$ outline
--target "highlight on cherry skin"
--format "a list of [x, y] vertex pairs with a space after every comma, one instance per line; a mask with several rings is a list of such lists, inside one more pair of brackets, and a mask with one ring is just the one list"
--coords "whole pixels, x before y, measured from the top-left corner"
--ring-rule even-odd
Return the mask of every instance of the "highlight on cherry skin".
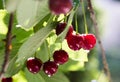
[[44, 73], [48, 75], [48, 77], [50, 77], [54, 75], [57, 71], [58, 69], [58, 65], [53, 61], [48, 61], [43, 64], [43, 69]]
[[32, 58], [28, 58], [27, 63], [27, 68], [31, 73], [35, 74], [39, 72], [42, 66], [42, 61], [41, 60], [37, 58], [31, 57]]
[[68, 53], [64, 50], [58, 50], [54, 52], [53, 56], [54, 62], [58, 64], [59, 65], [60, 64], [61, 65], [67, 62], [69, 58]]
[[65, 14], [67, 14], [69, 11], [70, 13], [70, 11], [72, 8], [73, 7], [72, 0], [49, 0], [49, 8], [52, 13], [56, 15]]

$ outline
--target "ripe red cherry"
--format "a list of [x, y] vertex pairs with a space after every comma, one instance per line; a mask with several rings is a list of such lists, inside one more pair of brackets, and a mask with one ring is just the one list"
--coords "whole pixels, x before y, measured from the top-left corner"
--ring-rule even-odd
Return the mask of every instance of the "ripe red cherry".
[[83, 44], [83, 37], [79, 34], [71, 34], [67, 39], [67, 43], [70, 49], [74, 50], [75, 51], [81, 49]]
[[95, 35], [91, 34], [85, 34], [84, 36], [83, 34], [84, 42], [83, 40], [84, 46], [83, 44], [83, 49], [88, 50], [92, 49], [94, 47], [96, 43], [96, 39]]
[[12, 82], [13, 81], [12, 77], [7, 77], [9, 78], [2, 78], [2, 82]]
[[43, 70], [45, 73], [46, 74], [50, 77], [51, 76], [52, 76], [57, 72], [58, 66], [54, 61], [49, 61], [45, 62], [43, 66]]
[[42, 64], [42, 61], [40, 59], [36, 58], [28, 58], [27, 63], [27, 68], [30, 72], [34, 74], [39, 72], [41, 68]]
[[56, 15], [63, 14], [67, 14], [72, 8], [72, 1], [70, 0], [49, 0], [49, 7], [52, 13]]
[[[63, 31], [65, 28], [67, 24], [65, 23], [59, 23], [56, 27], [56, 34], [59, 35], [62, 31], [63, 33]], [[66, 38], [71, 34], [73, 33], [73, 26], [71, 26], [73, 25], [69, 26], [69, 29], [67, 34], [65, 38]]]
[[53, 55], [54, 60], [59, 66], [59, 64], [63, 64], [68, 61], [68, 53], [66, 51], [62, 50], [57, 50], [59, 51], [55, 51]]

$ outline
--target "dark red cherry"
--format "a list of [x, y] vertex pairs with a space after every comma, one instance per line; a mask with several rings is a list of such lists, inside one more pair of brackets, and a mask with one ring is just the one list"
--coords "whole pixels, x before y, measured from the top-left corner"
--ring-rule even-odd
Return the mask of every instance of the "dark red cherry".
[[12, 82], [13, 81], [12, 77], [7, 77], [9, 78], [2, 78], [2, 82]]
[[71, 34], [67, 39], [67, 43], [70, 49], [75, 50], [75, 51], [81, 49], [83, 44], [83, 37], [79, 34]]
[[62, 50], [57, 50], [59, 51], [55, 51], [53, 55], [54, 60], [59, 66], [59, 64], [63, 64], [68, 61], [68, 53], [66, 51]]
[[[59, 35], [62, 31], [63, 33], [63, 31], [65, 28], [67, 24], [65, 23], [59, 23], [56, 27], [56, 34]], [[65, 39], [66, 38], [71, 34], [73, 33], [73, 26], [71, 26], [73, 25], [69, 26], [68, 34], [67, 32]]]
[[58, 15], [63, 14], [67, 14], [72, 8], [72, 0], [49, 0], [49, 8], [53, 14]]
[[45, 73], [46, 74], [50, 77], [51, 76], [52, 76], [57, 72], [58, 66], [54, 61], [49, 61], [45, 62], [43, 66], [43, 70]]
[[28, 58], [27, 63], [27, 68], [31, 73], [35, 73], [34, 74], [39, 72], [42, 66], [42, 61], [41, 60], [37, 58], [31, 57], [32, 58]]
[[84, 39], [83, 44], [84, 42], [83, 49], [88, 50], [92, 49], [92, 47], [93, 49], [96, 43], [96, 39], [95, 35], [91, 34], [84, 34], [83, 37]]

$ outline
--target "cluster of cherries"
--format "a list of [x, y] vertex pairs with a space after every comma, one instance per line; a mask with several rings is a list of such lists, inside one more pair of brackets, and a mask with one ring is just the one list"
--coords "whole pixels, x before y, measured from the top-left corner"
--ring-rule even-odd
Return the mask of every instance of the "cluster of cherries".
[[[63, 64], [68, 61], [69, 57], [68, 58], [68, 53], [66, 51], [62, 50], [57, 50], [59, 51], [55, 51], [53, 55], [53, 59], [55, 60], [52, 61], [48, 60], [48, 61], [44, 63], [43, 64], [41, 60], [35, 57], [33, 58], [28, 58], [27, 63], [27, 67], [30, 72], [34, 74], [38, 73], [41, 69], [42, 67], [43, 69], [43, 70], [48, 76], [52, 76], [53, 75], [57, 72], [58, 66]], [[67, 43], [70, 49], [75, 50], [75, 51], [80, 49], [82, 48], [86, 50], [90, 50], [91, 49], [95, 46], [96, 42], [96, 39], [94, 35], [92, 34], [81, 34], [77, 33], [73, 30], [73, 26], [71, 26], [73, 25], [69, 26], [68, 34], [67, 32], [65, 39], [67, 40]], [[67, 14], [72, 8], [73, 7], [72, 0], [49, 0], [49, 8], [52, 13], [56, 15], [65, 14]], [[59, 23], [56, 28], [56, 34], [58, 35], [65, 29], [66, 25], [66, 23]], [[2, 78], [2, 82], [12, 82], [12, 77], [8, 77], [10, 78]]]
[[[65, 38], [67, 41], [67, 43], [70, 49], [75, 50], [73, 51], [80, 50], [82, 48], [85, 50], [91, 50], [93, 47], [94, 49], [94, 47], [96, 43], [96, 37], [92, 34], [81, 34], [77, 33], [73, 30], [73, 26], [71, 26], [73, 25], [69, 26], [69, 29], [67, 33]], [[65, 28], [67, 24], [65, 23], [59, 23], [56, 28], [56, 34], [59, 35]]]
[[[65, 38], [67, 41], [69, 48], [73, 50], [78, 50], [82, 48], [86, 50], [90, 50], [91, 49], [95, 46], [96, 42], [96, 39], [94, 35], [92, 34], [83, 34], [75, 33], [74, 29], [73, 31], [73, 26], [70, 26], [69, 30]], [[72, 0], [49, 0], [49, 8], [51, 12], [52, 13], [56, 15], [65, 14], [67, 14], [72, 8], [73, 7]], [[58, 35], [63, 31], [66, 26], [66, 23], [62, 23], [58, 24], [58, 25], [56, 29], [56, 34]]]
[[42, 63], [42, 61], [40, 59], [36, 58], [32, 57], [34, 58], [28, 58], [27, 63], [27, 67], [30, 72], [34, 74], [38, 73], [41, 69], [42, 68], [45, 74], [47, 74], [49, 77], [53, 75], [57, 72], [58, 66], [63, 64], [67, 62], [69, 58], [68, 55], [68, 53], [66, 51], [62, 50], [58, 50], [54, 52], [53, 55], [53, 59], [55, 60], [51, 61], [49, 60], [46, 62]]
[[[67, 52], [64, 50], [61, 49], [56, 51], [53, 54], [53, 61], [51, 61], [49, 60], [43, 63], [41, 60], [35, 57], [28, 58], [27, 63], [27, 67], [30, 72], [34, 74], [38, 73], [41, 69], [42, 68], [45, 74], [49, 75], [47, 76], [51, 76], [53, 75], [57, 72], [58, 66], [63, 64], [68, 61], [69, 57]], [[71, 26], [73, 25], [69, 26], [69, 29], [66, 35], [65, 39], [67, 40], [67, 45], [68, 43], [69, 48], [75, 51], [80, 49], [82, 48], [86, 50], [90, 50], [91, 49], [95, 46], [96, 40], [95, 36], [92, 34], [83, 34], [81, 35], [77, 33], [73, 30], [73, 26]], [[56, 34], [59, 35], [65, 28], [67, 24], [65, 23], [59, 23], [56, 27]]]

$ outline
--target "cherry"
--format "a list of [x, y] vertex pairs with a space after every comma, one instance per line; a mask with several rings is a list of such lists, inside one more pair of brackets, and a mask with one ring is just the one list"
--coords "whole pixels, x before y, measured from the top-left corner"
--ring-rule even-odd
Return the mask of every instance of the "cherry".
[[12, 77], [7, 77], [9, 78], [2, 78], [2, 82], [12, 82], [13, 81]]
[[54, 61], [49, 61], [45, 62], [43, 66], [43, 70], [45, 73], [46, 74], [50, 77], [51, 76], [52, 76], [57, 72], [58, 66]]
[[27, 63], [27, 68], [30, 72], [34, 74], [39, 72], [42, 66], [42, 61], [40, 59], [36, 58], [28, 58]]
[[[65, 22], [63, 23], [59, 23], [56, 27], [56, 34], [59, 35], [62, 31], [63, 33], [63, 31], [65, 28], [67, 24]], [[67, 34], [65, 38], [66, 38], [71, 34], [73, 33], [73, 26], [71, 26], [73, 25], [69, 26], [69, 29]]]
[[53, 55], [53, 58], [55, 62], [59, 65], [59, 64], [63, 64], [68, 61], [68, 53], [66, 51], [62, 50], [57, 50], [59, 51], [55, 51]]
[[83, 44], [83, 37], [79, 34], [71, 34], [67, 39], [67, 43], [70, 49], [74, 50], [75, 51], [81, 49]]
[[49, 0], [49, 7], [52, 13], [56, 15], [63, 14], [67, 14], [69, 11], [70, 13], [70, 11], [72, 8], [72, 1], [70, 0]]
[[88, 50], [92, 49], [94, 47], [96, 43], [96, 39], [95, 35], [91, 34], [84, 34], [83, 37], [84, 39], [83, 44], [84, 42], [83, 49]]

